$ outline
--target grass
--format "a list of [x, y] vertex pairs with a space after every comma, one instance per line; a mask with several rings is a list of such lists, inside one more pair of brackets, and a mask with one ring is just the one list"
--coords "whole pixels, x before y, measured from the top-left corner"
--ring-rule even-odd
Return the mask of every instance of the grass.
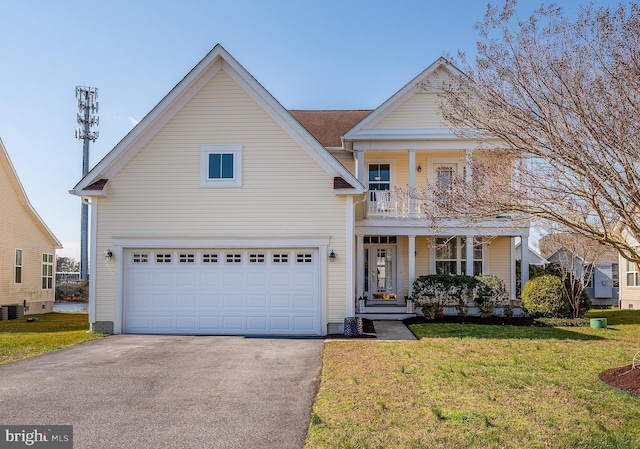
[[322, 381], [313, 409], [314, 420], [310, 424], [306, 449], [328, 448], [640, 448], [640, 399], [621, 394], [601, 384], [596, 376], [603, 370], [631, 363], [632, 356], [640, 349], [640, 311], [596, 310], [587, 317], [607, 317], [608, 328], [572, 327], [559, 328], [446, 324], [423, 324], [410, 326], [420, 341], [379, 342], [358, 340], [326, 342], [324, 352]]
[[102, 337], [102, 334], [88, 333], [89, 326], [87, 313], [53, 313], [28, 316], [37, 318], [37, 322], [27, 322], [27, 317], [18, 320], [0, 321], [0, 365], [35, 356], [54, 350]]

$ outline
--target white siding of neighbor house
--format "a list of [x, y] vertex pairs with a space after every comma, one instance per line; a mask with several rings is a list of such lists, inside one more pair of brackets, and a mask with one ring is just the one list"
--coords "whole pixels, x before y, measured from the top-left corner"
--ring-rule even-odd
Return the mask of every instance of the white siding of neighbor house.
[[[108, 182], [108, 196], [96, 198], [98, 204], [97, 255], [113, 247], [114, 237], [125, 236], [129, 238], [170, 236], [176, 239], [196, 236], [200, 238], [250, 237], [261, 238], [295, 236], [330, 236], [329, 250], [333, 249], [338, 256], [336, 261], [327, 265], [327, 311], [329, 323], [342, 322], [345, 315], [346, 265], [346, 198], [336, 195], [333, 189], [333, 179], [225, 72], [221, 71], [203, 87], [199, 93]], [[242, 186], [225, 188], [200, 187], [200, 153], [202, 145], [242, 145]], [[96, 321], [113, 321], [115, 295], [113, 265], [98, 257], [96, 275]]]
[[487, 259], [488, 269], [485, 274], [490, 275], [494, 275], [503, 280], [508, 292], [511, 284], [511, 264], [514, 263], [514, 256], [511, 252], [511, 237], [498, 237], [491, 240], [487, 248]]
[[[620, 272], [619, 283], [619, 301], [621, 309], [629, 309], [630, 305], [634, 309], [640, 309], [640, 286], [628, 286], [627, 281], [627, 261], [619, 255], [619, 268]], [[623, 234], [626, 240], [632, 245], [638, 245], [638, 241], [628, 232], [624, 230]]]
[[[26, 301], [29, 308], [26, 313], [35, 313], [52, 312], [55, 288], [42, 290], [41, 285], [42, 253], [53, 254], [55, 260], [55, 247], [50, 238], [43, 230], [38, 220], [25, 205], [22, 191], [16, 184], [12, 169], [8, 166], [2, 154], [0, 154], [0, 212], [0, 284], [0, 305], [21, 304]], [[22, 284], [15, 284], [15, 248], [23, 249]], [[0, 147], [0, 152], [5, 151]]]

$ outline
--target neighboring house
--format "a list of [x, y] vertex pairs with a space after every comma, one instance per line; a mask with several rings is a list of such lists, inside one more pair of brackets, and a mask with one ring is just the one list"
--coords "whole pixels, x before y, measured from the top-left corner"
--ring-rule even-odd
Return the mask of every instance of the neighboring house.
[[91, 250], [90, 321], [95, 332], [120, 333], [323, 335], [342, 331], [345, 317], [356, 316], [356, 298], [368, 297], [367, 309], [375, 305], [389, 306], [391, 312], [406, 311], [404, 300], [416, 276], [429, 273], [494, 274], [503, 279], [514, 298], [515, 294], [515, 239], [520, 238], [527, 244], [529, 227], [503, 218], [471, 225], [463, 219], [446, 218], [436, 226], [427, 226], [419, 202], [402, 196], [396, 187], [419, 188], [461, 172], [468, 176], [477, 141], [460, 139], [445, 127], [437, 106], [437, 93], [423, 88], [422, 81], [460, 73], [442, 57], [374, 111], [286, 111], [222, 46], [216, 46], [126, 137], [73, 188], [72, 193], [91, 200]]
[[586, 282], [585, 290], [594, 305], [599, 306], [617, 306], [619, 294], [619, 268], [617, 252], [600, 245], [586, 238], [570, 234], [551, 234], [541, 238], [539, 244], [542, 252], [550, 263], [557, 263], [562, 265], [567, 269], [579, 274]]
[[[526, 253], [526, 255], [529, 265], [534, 265], [543, 266], [548, 265], [549, 261], [541, 255], [539, 250], [535, 247], [528, 245], [528, 250]], [[522, 246], [520, 241], [518, 241], [515, 246], [516, 260], [522, 260], [521, 250]]]
[[17, 305], [27, 314], [52, 312], [55, 296], [55, 250], [63, 247], [36, 212], [29, 201], [1, 140], [0, 141], [0, 215], [0, 289], [0, 306]]
[[[619, 298], [619, 307], [622, 309], [640, 309], [640, 279], [638, 275], [638, 270], [636, 264], [628, 261], [619, 255], [619, 267], [620, 271], [619, 276], [620, 281]], [[626, 230], [622, 230], [625, 239], [633, 246], [640, 248], [640, 243]]]

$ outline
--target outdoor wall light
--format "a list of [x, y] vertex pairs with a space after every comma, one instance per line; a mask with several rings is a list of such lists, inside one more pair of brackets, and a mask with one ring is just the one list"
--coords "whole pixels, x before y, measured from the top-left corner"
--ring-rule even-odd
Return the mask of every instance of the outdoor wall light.
[[106, 261], [110, 261], [113, 257], [113, 254], [111, 250], [110, 249], [106, 251], [105, 252], [105, 259]]
[[330, 262], [334, 262], [336, 259], [336, 255], [333, 249], [332, 249], [328, 257]]
[[422, 168], [419, 164], [417, 168], [418, 173], [421, 173], [422, 169]]

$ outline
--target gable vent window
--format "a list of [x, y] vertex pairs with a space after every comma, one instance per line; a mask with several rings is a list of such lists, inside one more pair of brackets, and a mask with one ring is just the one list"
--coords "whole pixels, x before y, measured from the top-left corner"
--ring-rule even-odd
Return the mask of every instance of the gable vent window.
[[171, 263], [172, 259], [172, 254], [170, 253], [157, 253], [156, 256], [156, 263]]
[[132, 255], [132, 259], [133, 263], [148, 263], [149, 258], [147, 253], [135, 253]]
[[242, 254], [238, 253], [227, 253], [226, 256], [226, 263], [241, 263], [242, 261]]
[[215, 253], [206, 253], [202, 254], [202, 262], [205, 263], [217, 263], [218, 261], [218, 255]]
[[273, 263], [288, 263], [289, 259], [289, 255], [286, 253], [282, 253], [284, 254], [273, 254]]
[[195, 263], [195, 254], [193, 253], [180, 253], [179, 256], [179, 262], [182, 263]]
[[298, 253], [296, 256], [296, 262], [299, 263], [311, 263], [312, 261], [312, 254], [308, 253]]
[[249, 262], [252, 263], [264, 263], [265, 261], [265, 254], [261, 254], [263, 253], [259, 254], [250, 254], [249, 257]]

